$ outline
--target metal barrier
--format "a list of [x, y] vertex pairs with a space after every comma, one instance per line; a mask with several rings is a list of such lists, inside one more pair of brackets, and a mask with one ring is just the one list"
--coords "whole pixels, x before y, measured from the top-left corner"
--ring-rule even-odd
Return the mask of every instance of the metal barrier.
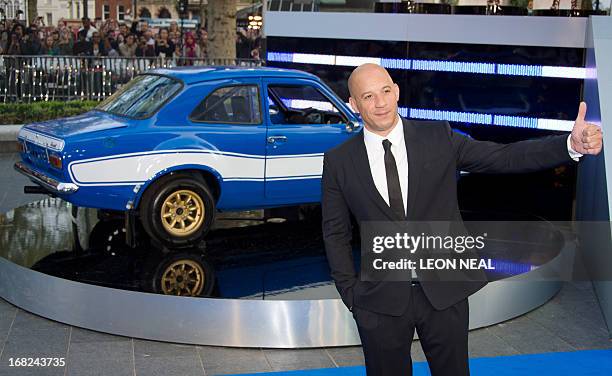
[[181, 66], [241, 66], [250, 67], [263, 65], [261, 61], [241, 59], [217, 59], [138, 57], [134, 58], [114, 57], [55, 56], [0, 56], [0, 101], [4, 103], [11, 102], [25, 102], [59, 100], [102, 100], [114, 93], [122, 85], [130, 81], [135, 75], [151, 69]]

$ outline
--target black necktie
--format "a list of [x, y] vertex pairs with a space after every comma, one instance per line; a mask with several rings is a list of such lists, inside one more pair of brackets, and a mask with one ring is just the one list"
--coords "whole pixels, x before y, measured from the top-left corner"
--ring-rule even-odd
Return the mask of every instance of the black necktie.
[[405, 218], [405, 212], [399, 177], [396, 162], [391, 150], [391, 142], [387, 139], [381, 141], [385, 152], [384, 159], [389, 199], [389, 205], [392, 210], [398, 214], [401, 218]]

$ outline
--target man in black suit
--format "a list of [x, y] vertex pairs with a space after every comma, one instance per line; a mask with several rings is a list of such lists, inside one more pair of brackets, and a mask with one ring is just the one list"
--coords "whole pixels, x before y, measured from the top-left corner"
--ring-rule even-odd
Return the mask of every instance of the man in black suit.
[[353, 312], [362, 342], [368, 376], [412, 375], [410, 350], [415, 327], [433, 376], [456, 376], [469, 375], [468, 358], [468, 296], [482, 288], [486, 282], [456, 282], [400, 281], [372, 282], [360, 280], [353, 263], [351, 243], [351, 212], [359, 223], [367, 221], [461, 221], [456, 190], [456, 170], [491, 173], [514, 173], [541, 170], [576, 160], [584, 154], [598, 154], [602, 146], [602, 133], [599, 127], [585, 122], [586, 104], [580, 103], [579, 113], [570, 136], [555, 136], [506, 144], [474, 140], [453, 132], [446, 121], [414, 121], [401, 118], [396, 110], [400, 90], [383, 67], [372, 64], [364, 64], [354, 70], [349, 79], [350, 106], [361, 115], [365, 126], [362, 132], [325, 154], [322, 183], [323, 231], [326, 251], [333, 279], [344, 303]]

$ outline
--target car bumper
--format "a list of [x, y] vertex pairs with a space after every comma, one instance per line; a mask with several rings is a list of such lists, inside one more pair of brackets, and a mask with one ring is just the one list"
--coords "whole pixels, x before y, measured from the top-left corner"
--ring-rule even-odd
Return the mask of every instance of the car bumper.
[[39, 185], [53, 193], [60, 194], [70, 194], [75, 192], [78, 190], [78, 186], [72, 183], [61, 182], [45, 175], [30, 168], [22, 162], [18, 162], [14, 164], [14, 169], [26, 176]]

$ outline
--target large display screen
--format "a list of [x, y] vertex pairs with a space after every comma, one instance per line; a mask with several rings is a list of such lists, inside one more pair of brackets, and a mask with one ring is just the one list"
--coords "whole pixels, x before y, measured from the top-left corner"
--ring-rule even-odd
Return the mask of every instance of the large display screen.
[[[448, 120], [453, 128], [461, 130], [476, 139], [507, 143], [524, 139], [564, 133], [571, 130], [578, 109], [585, 74], [583, 49], [574, 48], [409, 42], [275, 37], [267, 37], [267, 64], [271, 66], [297, 69], [313, 73], [322, 79], [344, 100], [348, 102], [347, 80], [353, 69], [364, 62], [373, 62], [386, 67], [394, 80], [400, 87], [400, 113], [408, 118], [421, 119]], [[464, 175], [458, 184], [460, 207], [466, 210], [485, 210], [497, 212], [531, 213], [553, 220], [567, 220], [571, 218], [576, 172], [572, 166], [564, 166], [557, 169], [529, 174], [509, 175]]]
[[[457, 128], [470, 128], [470, 132], [487, 132], [490, 127], [521, 128], [520, 138], [549, 132], [570, 130], [576, 115], [585, 74], [583, 50], [577, 48], [431, 43], [396, 41], [380, 41], [269, 37], [267, 41], [267, 65], [272, 66], [299, 69], [319, 76], [343, 99], [348, 101], [347, 79], [354, 67], [369, 60], [386, 67], [396, 83], [400, 85], [400, 114], [410, 118], [449, 120]], [[505, 136], [514, 137], [515, 132], [509, 129]]]

